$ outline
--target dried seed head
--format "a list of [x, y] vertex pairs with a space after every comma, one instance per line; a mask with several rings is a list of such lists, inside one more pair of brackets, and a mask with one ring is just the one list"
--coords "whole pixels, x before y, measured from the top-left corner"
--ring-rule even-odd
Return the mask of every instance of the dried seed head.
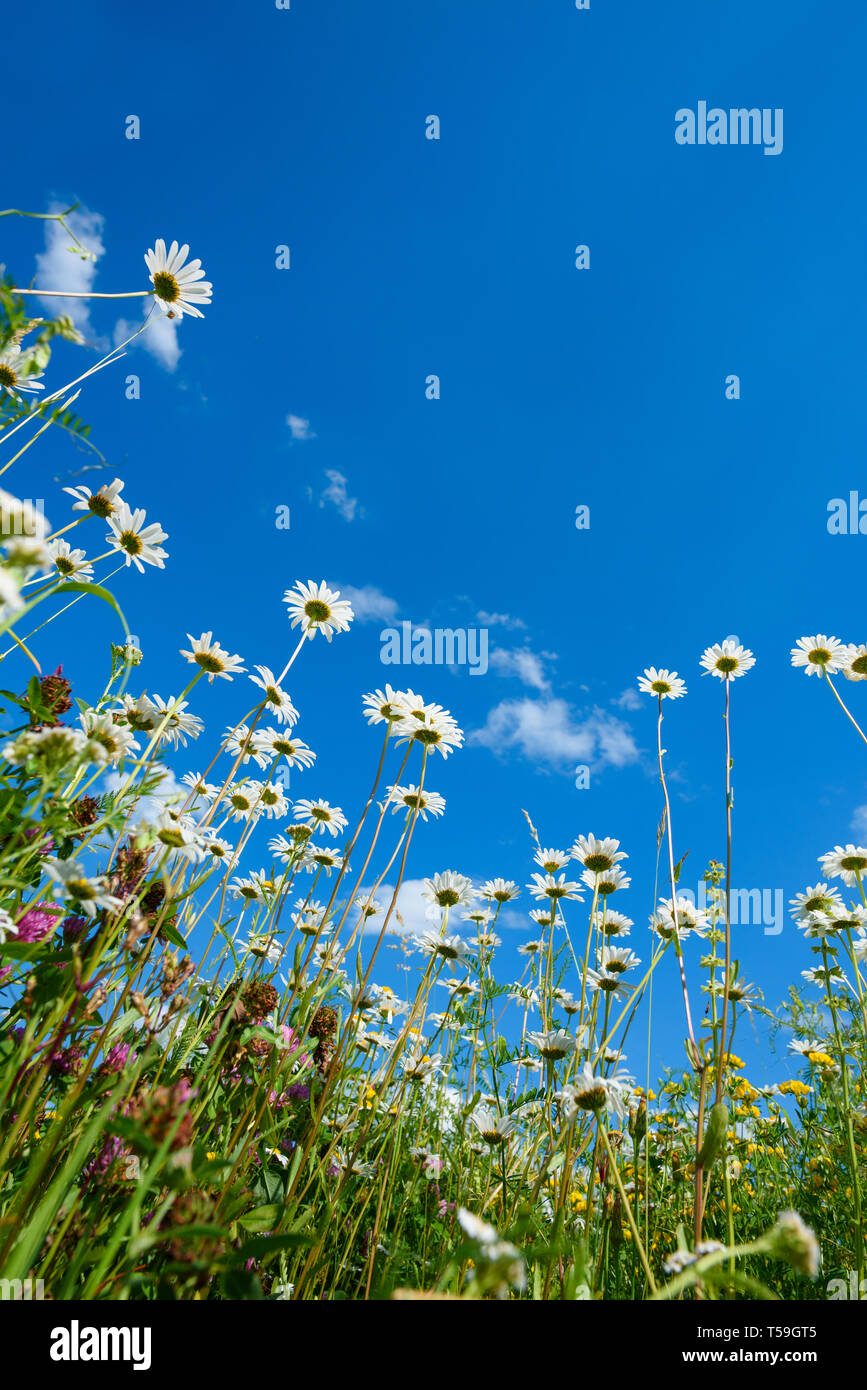
[[62, 674], [62, 665], [52, 674], [43, 677], [39, 680], [41, 703], [51, 714], [51, 719], [46, 721], [43, 727], [56, 725], [59, 721], [59, 716], [68, 711], [72, 706], [71, 685]]
[[136, 991], [130, 995], [132, 1005], [139, 1013], [146, 1022], [149, 1015], [147, 1002], [142, 992]]
[[73, 802], [70, 808], [70, 817], [73, 822], [81, 831], [94, 824], [99, 816], [100, 807], [98, 798], [87, 795], [82, 795]]
[[279, 998], [278, 993], [274, 986], [266, 982], [254, 981], [246, 986], [241, 993], [241, 1000], [251, 1016], [258, 1023], [276, 1008]]

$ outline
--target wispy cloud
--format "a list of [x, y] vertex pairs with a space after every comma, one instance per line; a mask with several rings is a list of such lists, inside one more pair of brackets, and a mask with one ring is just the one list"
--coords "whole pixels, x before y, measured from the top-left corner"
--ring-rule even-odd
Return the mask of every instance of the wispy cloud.
[[469, 735], [468, 743], [486, 747], [498, 754], [514, 751], [529, 760], [565, 773], [577, 764], [585, 764], [597, 770], [607, 765], [621, 767], [639, 761], [639, 752], [629, 725], [598, 707], [585, 714], [580, 713], [561, 698], [539, 699], [527, 698], [503, 701], [490, 711], [485, 726]]
[[[93, 260], [84, 260], [65, 229], [53, 221], [45, 221], [45, 250], [36, 257], [36, 288], [48, 290], [67, 290], [79, 293], [86, 293], [92, 290], [97, 268]], [[81, 207], [66, 219], [69, 226], [84, 246], [98, 257], [103, 254], [105, 249], [102, 237], [104, 222], [102, 215]], [[88, 300], [48, 298], [40, 301], [52, 315], [65, 314], [71, 318], [80, 332], [85, 333], [90, 330], [90, 305]], [[53, 202], [49, 209], [52, 213], [63, 211], [63, 204]]]
[[[142, 334], [129, 345], [130, 349], [141, 346], [153, 356], [166, 371], [175, 372], [182, 350], [179, 345], [177, 331], [177, 323], [156, 310], [151, 316], [147, 327]], [[127, 340], [141, 326], [137, 323], [122, 319], [116, 323], [113, 338], [115, 346]]]
[[512, 630], [526, 628], [526, 623], [519, 618], [506, 614], [480, 610], [477, 614], [477, 620], [482, 624], [489, 627], [500, 626]]
[[[401, 884], [398, 894], [396, 906], [389, 922], [388, 935], [415, 935], [431, 929], [432, 915], [428, 916], [431, 906], [422, 896], [424, 879], [404, 879]], [[367, 919], [364, 932], [377, 934], [381, 931], [385, 914], [394, 892], [394, 886], [384, 883], [377, 889], [375, 900], [383, 906], [382, 914]], [[367, 900], [370, 890], [361, 889], [357, 901], [362, 904]]]
[[302, 417], [289, 413], [286, 418], [286, 422], [289, 427], [292, 440], [302, 442], [317, 438], [316, 434], [310, 430], [310, 421]]
[[328, 486], [319, 494], [318, 501], [319, 506], [333, 505], [344, 519], [349, 522], [363, 515], [358, 499], [349, 495], [348, 486], [348, 479], [339, 470], [325, 470], [325, 476], [328, 480]]
[[640, 708], [642, 704], [641, 696], [636, 688], [629, 687], [622, 692], [619, 696], [613, 699], [612, 703], [618, 707], [625, 710], [636, 710]]
[[851, 829], [863, 838], [867, 836], [867, 804], [857, 807], [854, 812], [851, 823]]
[[390, 623], [397, 618], [399, 611], [398, 602], [385, 594], [378, 588], [372, 585], [368, 585], [358, 588], [351, 586], [340, 586], [340, 596], [352, 604], [356, 619], [360, 622], [380, 621]]
[[529, 648], [510, 650], [493, 648], [489, 657], [489, 664], [501, 674], [505, 676], [513, 676], [520, 680], [523, 684], [543, 692], [551, 688], [544, 672], [543, 656], [548, 654], [536, 654]]
[[[183, 800], [188, 794], [188, 789], [177, 781], [174, 770], [165, 766], [157, 785], [149, 796], [140, 798], [136, 806], [138, 817], [137, 823], [146, 824], [153, 823], [166, 807]], [[109, 792], [118, 790], [125, 782], [117, 771], [110, 771], [104, 777], [104, 791]]]

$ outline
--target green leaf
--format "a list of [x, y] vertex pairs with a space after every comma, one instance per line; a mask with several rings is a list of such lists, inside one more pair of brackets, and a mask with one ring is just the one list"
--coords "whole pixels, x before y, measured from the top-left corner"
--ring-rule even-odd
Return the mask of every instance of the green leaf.
[[318, 1238], [318, 1234], [306, 1234], [289, 1232], [281, 1234], [256, 1236], [244, 1244], [239, 1253], [239, 1258], [243, 1261], [250, 1259], [261, 1259], [274, 1252], [287, 1249], [308, 1248], [314, 1245]]
[[279, 1221], [281, 1209], [277, 1204], [269, 1204], [254, 1209], [238, 1219], [238, 1224], [247, 1230], [259, 1233], [271, 1232]]

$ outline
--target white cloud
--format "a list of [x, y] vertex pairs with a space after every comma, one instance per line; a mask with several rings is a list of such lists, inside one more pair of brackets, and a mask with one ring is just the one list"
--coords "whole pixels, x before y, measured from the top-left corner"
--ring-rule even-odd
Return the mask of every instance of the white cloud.
[[334, 505], [343, 519], [349, 522], [353, 521], [357, 515], [362, 515], [357, 498], [350, 496], [348, 492], [348, 478], [337, 470], [325, 470], [325, 476], [329, 481], [329, 485], [319, 494], [319, 506], [323, 507], [329, 504]]
[[290, 430], [292, 440], [302, 442], [310, 440], [318, 437], [310, 429], [310, 421], [302, 417], [289, 413], [286, 418], [286, 422]]
[[[67, 231], [56, 221], [45, 221], [45, 251], [36, 256], [36, 272], [37, 288], [48, 290], [67, 290], [80, 293], [92, 291], [97, 267], [93, 260], [83, 260]], [[87, 249], [99, 257], [105, 252], [102, 234], [105, 219], [100, 215], [81, 206], [66, 219], [70, 228]], [[78, 329], [84, 334], [90, 327], [90, 306], [88, 300], [47, 298], [40, 301], [51, 315], [65, 314], [70, 316]], [[64, 211], [63, 204], [54, 202], [49, 210], [53, 212]]]
[[[387, 935], [417, 935], [431, 929], [432, 918], [427, 915], [431, 905], [422, 896], [424, 879], [404, 879], [398, 893], [396, 906], [390, 918]], [[383, 883], [376, 890], [375, 899], [383, 908], [382, 913], [367, 920], [365, 933], [377, 935], [382, 930], [383, 922], [394, 892], [394, 885]], [[365, 903], [370, 893], [370, 888], [360, 890], [357, 900], [359, 904]]]
[[491, 613], [481, 609], [477, 614], [477, 620], [485, 626], [502, 626], [508, 629], [526, 629], [526, 623], [519, 618], [513, 617], [509, 614]]
[[586, 764], [598, 769], [606, 765], [621, 767], [638, 760], [639, 755], [631, 729], [626, 723], [603, 710], [596, 708], [586, 715], [580, 715], [565, 701], [559, 698], [538, 699], [527, 698], [503, 701], [489, 712], [485, 726], [471, 733], [467, 742], [489, 748], [498, 753], [515, 750], [529, 760], [564, 771], [577, 764]]
[[[169, 319], [158, 310], [155, 310], [144, 333], [129, 344], [129, 349], [142, 345], [167, 371], [174, 372], [182, 351], [178, 343], [177, 330], [177, 322]], [[137, 323], [122, 319], [115, 324], [113, 341], [116, 347], [124, 342], [141, 326]]]
[[635, 710], [641, 707], [642, 703], [641, 696], [636, 688], [630, 687], [622, 691], [621, 695], [613, 699], [612, 703], [622, 709], [629, 710]]
[[867, 837], [867, 805], [861, 805], [855, 809], [851, 823], [852, 830], [862, 837]]
[[177, 322], [169, 319], [162, 312], [156, 311], [142, 337], [142, 345], [167, 371], [174, 372], [181, 354], [177, 333]]
[[498, 648], [494, 648], [490, 653], [489, 664], [503, 675], [516, 677], [524, 684], [545, 693], [549, 688], [549, 683], [545, 675], [542, 657], [528, 648], [524, 648], [512, 651]]
[[399, 606], [396, 600], [386, 595], [379, 589], [371, 584], [358, 588], [351, 586], [340, 586], [341, 597], [349, 601], [353, 608], [356, 619], [360, 622], [381, 621], [389, 623], [396, 619], [399, 611]]
[[[136, 824], [152, 824], [167, 806], [184, 800], [190, 790], [178, 782], [172, 769], [165, 766], [158, 784], [150, 795], [139, 799], [136, 804], [136, 810], [138, 817]], [[109, 771], [104, 778], [104, 788], [106, 792], [118, 791], [125, 781], [117, 771]]]

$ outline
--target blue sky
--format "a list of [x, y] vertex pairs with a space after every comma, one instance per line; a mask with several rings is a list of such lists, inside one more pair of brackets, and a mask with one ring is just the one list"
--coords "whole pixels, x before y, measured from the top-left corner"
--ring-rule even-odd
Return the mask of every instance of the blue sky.
[[[139, 10], [91, 1], [72, 10], [54, 2], [7, 18], [8, 46], [20, 55], [6, 88], [28, 155], [7, 165], [5, 201], [33, 211], [81, 200], [84, 232], [104, 245], [92, 287], [104, 291], [145, 287], [144, 252], [157, 236], [188, 242], [216, 287], [209, 310], [93, 380], [79, 405], [126, 496], [169, 532], [167, 570], [121, 576], [115, 588], [147, 656], [141, 680], [166, 697], [186, 683], [185, 635], [211, 629], [228, 649], [280, 670], [290, 641], [281, 594], [298, 577], [364, 590], [372, 616], [332, 644], [310, 644], [290, 688], [318, 763], [292, 786], [357, 812], [369, 787], [380, 740], [361, 720], [360, 695], [390, 679], [450, 708], [469, 736], [468, 746], [429, 775], [449, 803], [444, 820], [420, 827], [408, 864], [412, 879], [442, 869], [528, 881], [527, 808], [546, 845], [567, 847], [581, 831], [620, 837], [634, 882], [618, 905], [636, 920], [630, 945], [646, 960], [660, 794], [655, 772], [653, 704], [622, 697], [646, 664], [673, 666], [688, 680], [689, 696], [666, 710], [676, 855], [690, 851], [682, 882], [694, 888], [709, 857], [724, 857], [722, 689], [697, 669], [703, 647], [735, 633], [759, 661], [734, 690], [735, 886], [796, 891], [817, 880], [819, 853], [867, 833], [863, 748], [820, 685], [788, 665], [795, 638], [818, 631], [863, 641], [863, 537], [827, 534], [828, 500], [867, 486], [863, 462], [864, 295], [863, 52], [867, 14], [855, 4], [779, 0], [714, 7], [595, 1], [582, 13], [568, 0], [441, 0], [435, 7], [377, 0], [293, 0], [289, 12], [257, 0], [238, 14], [191, 0], [147, 29]], [[489, 672], [382, 666], [379, 633], [394, 620], [489, 629]], [[785, 149], [677, 145], [674, 112], [699, 104], [784, 109]], [[81, 605], [49, 628], [38, 651], [46, 668], [62, 660], [83, 693], [98, 694], [105, 647], [103, 615]], [[773, 1005], [812, 958], [788, 916], [781, 936], [741, 927], [734, 952]], [[90, 461], [59, 436], [27, 456], [30, 470], [7, 485], [44, 500], [55, 525], [67, 520], [55, 480], [103, 482], [101, 472], [68, 477]], [[0, 259], [27, 281], [47, 247], [41, 224], [3, 219]], [[680, 1006], [668, 960], [654, 1034], [654, 1062], [682, 1063]], [[214, 737], [248, 704], [237, 683], [198, 689], [193, 704]], [[136, 300], [90, 304], [87, 337], [105, 345], [140, 310]], [[516, 976], [523, 928], [508, 932], [500, 971]], [[39, 285], [71, 266], [61, 246], [41, 262]], [[48, 383], [70, 377], [81, 356], [60, 348]], [[178, 772], [207, 763], [212, 744], [174, 762]], [[574, 788], [577, 762], [591, 764], [590, 789]], [[590, 246], [590, 270], [575, 270], [575, 245]], [[127, 374], [141, 376], [141, 399], [125, 399]], [[575, 530], [576, 505], [590, 506], [590, 530]], [[739, 375], [741, 399], [725, 399], [725, 378]], [[428, 115], [440, 116], [440, 140], [424, 138]], [[440, 376], [441, 399], [425, 399], [428, 375]], [[125, 139], [127, 116], [140, 117], [141, 139]], [[279, 245], [290, 246], [291, 269], [274, 266]], [[275, 527], [277, 507], [290, 507], [290, 529]], [[857, 716], [863, 687], [846, 686]]]

